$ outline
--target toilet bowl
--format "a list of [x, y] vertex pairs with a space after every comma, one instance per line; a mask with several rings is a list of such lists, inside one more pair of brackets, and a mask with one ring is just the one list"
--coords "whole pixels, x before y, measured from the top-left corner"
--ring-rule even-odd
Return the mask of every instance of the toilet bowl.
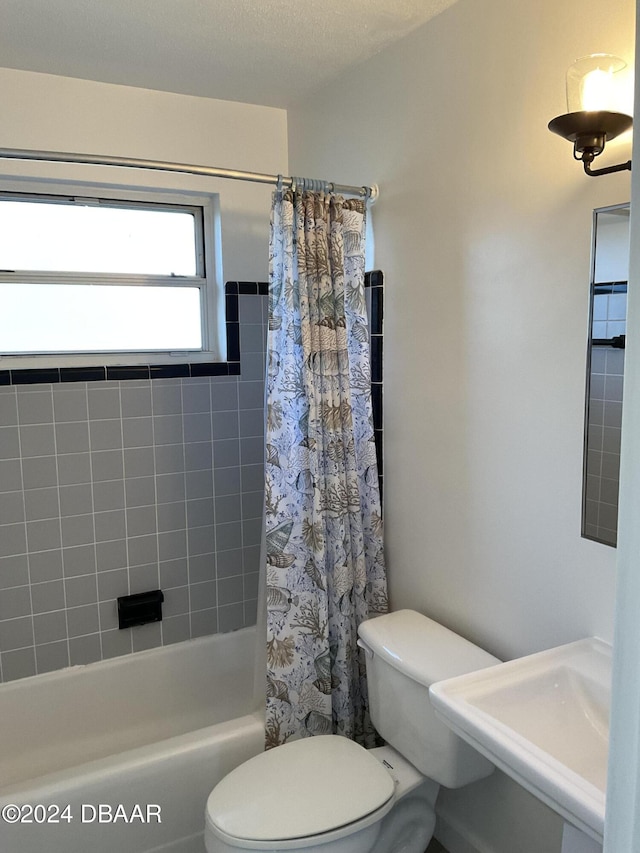
[[254, 757], [232, 771], [214, 788], [206, 804], [205, 843], [207, 853], [240, 853], [244, 851], [303, 851], [323, 853], [424, 853], [435, 827], [435, 802], [440, 785], [459, 787], [491, 774], [493, 766], [436, 719], [428, 699], [428, 687], [432, 682], [499, 663], [495, 658], [432, 620], [408, 609], [372, 619], [360, 626], [360, 644], [366, 652], [371, 720], [389, 746], [368, 750], [338, 735], [315, 736], [291, 742]]

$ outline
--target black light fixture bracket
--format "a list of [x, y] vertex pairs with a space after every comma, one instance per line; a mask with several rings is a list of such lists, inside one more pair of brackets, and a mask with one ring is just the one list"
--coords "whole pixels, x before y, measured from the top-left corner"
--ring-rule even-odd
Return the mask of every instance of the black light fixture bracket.
[[603, 152], [606, 143], [631, 128], [633, 122], [631, 116], [622, 113], [606, 111], [585, 111], [562, 114], [551, 120], [548, 125], [548, 129], [574, 144], [574, 159], [582, 161], [585, 173], [590, 176], [598, 176], [632, 169], [632, 161], [592, 170], [591, 165], [594, 159]]

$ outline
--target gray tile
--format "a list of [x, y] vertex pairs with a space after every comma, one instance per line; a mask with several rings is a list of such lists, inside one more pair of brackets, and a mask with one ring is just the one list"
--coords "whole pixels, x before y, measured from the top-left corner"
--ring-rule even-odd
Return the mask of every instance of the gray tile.
[[35, 656], [33, 648], [28, 648], [15, 651], [3, 652], [1, 656], [3, 680], [6, 682], [28, 677], [36, 674]]
[[17, 427], [0, 427], [0, 459], [16, 459], [20, 457], [20, 442], [19, 431]]
[[168, 560], [172, 560], [185, 557], [187, 553], [186, 531], [172, 531], [158, 534], [159, 559], [163, 562]]
[[265, 427], [265, 415], [263, 407], [258, 409], [247, 409], [240, 411], [239, 415], [240, 433], [241, 437], [259, 436], [264, 437]]
[[85, 515], [64, 517], [61, 522], [62, 528], [62, 541], [63, 547], [71, 547], [79, 545], [87, 545], [95, 542], [95, 537], [93, 515]]
[[247, 353], [254, 352], [264, 352], [265, 348], [265, 336], [264, 329], [262, 324], [243, 324], [240, 328], [240, 344], [241, 352]]
[[187, 509], [187, 526], [190, 528], [208, 526], [213, 526], [214, 520], [214, 505], [213, 498], [206, 498], [187, 501], [186, 505]]
[[90, 424], [90, 447], [92, 451], [98, 451], [120, 449], [123, 445], [122, 428], [120, 420], [113, 419], [111, 420], [93, 420]]
[[24, 586], [11, 588], [0, 591], [0, 620], [11, 619], [31, 615], [31, 604], [30, 587], [26, 585]]
[[43, 583], [33, 583], [31, 587], [31, 594], [33, 613], [36, 614], [60, 610], [63, 610], [65, 606], [65, 600], [64, 585], [61, 579]]
[[[621, 429], [613, 427], [603, 427], [603, 438], [602, 447], [603, 451], [610, 453], [620, 453], [621, 441]], [[589, 437], [591, 442], [591, 428]]]
[[0, 558], [0, 590], [29, 583], [29, 572], [27, 559], [27, 555], [20, 555]]
[[129, 566], [142, 566], [151, 563], [157, 563], [158, 557], [158, 542], [156, 534], [133, 537], [129, 537], [127, 541]]
[[217, 468], [214, 472], [214, 484], [216, 497], [220, 497], [233, 494], [239, 494], [241, 491], [241, 479], [239, 467]]
[[95, 662], [101, 659], [101, 653], [100, 638], [98, 634], [73, 638], [69, 640], [70, 665], [83, 665]]
[[129, 479], [125, 482], [126, 508], [150, 505], [155, 505], [156, 500], [155, 495], [155, 481], [153, 477], [142, 477]]
[[[82, 546], [69, 547], [63, 549], [63, 558], [64, 578], [75, 576], [89, 574], [96, 571], [96, 550], [96, 546], [92, 545], [80, 545]], [[103, 545], [99, 544], [97, 547], [99, 550]]]
[[22, 465], [23, 469], [24, 489], [39, 488], [43, 488], [49, 486], [56, 486], [58, 483], [58, 476], [55, 456], [42, 457], [23, 459]]
[[29, 490], [24, 493], [24, 503], [27, 521], [37, 520], [59, 518], [60, 514], [59, 495], [57, 487], [51, 487], [44, 489], [35, 489]]
[[232, 522], [224, 524], [217, 524], [215, 528], [216, 544], [216, 548], [218, 552], [228, 550], [240, 548], [242, 545], [242, 528], [240, 522]]
[[126, 448], [124, 452], [124, 465], [125, 477], [133, 477], [153, 475], [155, 471], [155, 465], [153, 448], [149, 447], [138, 447], [136, 448]]
[[133, 594], [159, 589], [159, 576], [158, 563], [155, 564], [134, 566], [129, 569], [130, 583], [130, 592]]
[[0, 524], [9, 524], [24, 521], [25, 515], [23, 491], [14, 491], [12, 492], [0, 493]]
[[96, 603], [83, 606], [70, 608], [66, 610], [69, 637], [76, 637], [96, 633], [99, 627], [98, 607]]
[[39, 425], [25, 426], [21, 428], [20, 435], [21, 455], [24, 457], [32, 457], [52, 455], [56, 453], [56, 447], [54, 430], [53, 425], [47, 424]]
[[183, 404], [183, 412], [188, 413], [205, 412], [210, 411], [210, 387], [208, 382], [201, 382], [190, 380], [183, 380], [182, 390]]
[[120, 393], [121, 399], [122, 417], [125, 418], [145, 416], [150, 416], [152, 411], [151, 404], [151, 384], [144, 385], [136, 383], [132, 385], [128, 383], [122, 385]]
[[60, 485], [71, 485], [91, 483], [91, 462], [89, 453], [82, 452], [57, 456], [58, 470], [58, 480]]
[[161, 623], [154, 623], [136, 627], [131, 630], [132, 636], [132, 646], [134, 652], [159, 647], [162, 643], [162, 638]]
[[184, 501], [171, 503], [159, 504], [157, 508], [157, 515], [158, 531], [163, 532], [186, 529], [186, 514]]
[[182, 414], [174, 415], [159, 416], [155, 417], [153, 422], [154, 432], [154, 441], [156, 445], [162, 445], [181, 444], [183, 441], [183, 423]]
[[186, 482], [186, 496], [188, 500], [192, 500], [209, 497], [213, 496], [214, 478], [210, 470], [205, 471], [193, 471], [187, 472], [185, 480]]
[[0, 557], [4, 557], [22, 554], [26, 553], [25, 524], [8, 524], [0, 527]]
[[190, 619], [188, 615], [179, 615], [179, 616], [163, 619], [162, 628], [163, 644], [168, 645], [179, 642], [182, 642], [190, 638]]
[[98, 590], [98, 600], [102, 602], [111, 600], [129, 594], [129, 578], [127, 569], [116, 569], [118, 570], [99, 572], [97, 576]]
[[171, 588], [183, 586], [188, 583], [187, 561], [186, 558], [180, 558], [159, 563], [160, 577], [160, 587], [164, 590]]
[[0, 426], [12, 426], [17, 424], [17, 397], [15, 388], [13, 388], [10, 393], [3, 394], [0, 398]]
[[191, 614], [191, 634], [192, 638], [213, 634], [218, 632], [217, 609], [213, 609], [200, 611]]
[[56, 448], [58, 454], [62, 454], [84, 452], [89, 450], [89, 426], [87, 421], [79, 421], [68, 423], [56, 423], [55, 428]]
[[97, 561], [97, 568], [99, 572], [106, 571], [127, 567], [127, 554], [126, 541], [120, 540], [100, 543], [97, 543], [96, 547]]
[[225, 468], [240, 465], [240, 442], [238, 438], [233, 438], [214, 441], [213, 446], [214, 468]]
[[215, 579], [216, 575], [216, 565], [217, 555], [213, 553], [204, 553], [206, 554], [193, 555], [189, 557], [188, 578], [190, 584], [205, 582]]
[[182, 392], [180, 384], [162, 384], [158, 381], [154, 381], [152, 388], [153, 412], [155, 416], [171, 414], [182, 414]]
[[219, 605], [226, 605], [243, 601], [244, 593], [244, 589], [243, 576], [238, 576], [218, 579], [218, 599]]
[[119, 419], [121, 416], [120, 393], [118, 388], [101, 388], [91, 388], [88, 393], [88, 402], [89, 416], [92, 420], [99, 419]]
[[241, 575], [243, 570], [243, 553], [241, 549], [227, 551], [217, 554], [217, 575], [219, 579], [234, 576]]
[[[599, 490], [600, 494], [600, 499], [605, 503], [609, 503], [615, 505], [618, 503], [619, 485], [618, 479], [605, 479], [603, 478], [599, 480], [600, 488]], [[588, 493], [587, 497], [591, 497]]]
[[604, 406], [603, 422], [605, 426], [612, 427], [621, 427], [622, 417], [622, 404], [618, 402], [606, 402]]
[[22, 473], [22, 469], [20, 460], [0, 460], [0, 491], [5, 492], [19, 490], [23, 489]]
[[186, 414], [184, 417], [184, 439], [185, 443], [211, 441], [212, 431], [212, 426], [211, 415], [208, 413], [200, 413]]
[[33, 618], [33, 623], [36, 645], [40, 645], [51, 642], [67, 639], [66, 611], [60, 610], [53, 612], [35, 615]]
[[257, 621], [258, 602], [257, 599], [246, 599], [243, 603], [244, 611], [244, 619], [243, 626], [245, 627], [255, 625]]
[[239, 629], [244, 626], [244, 608], [242, 603], [238, 603], [219, 607], [218, 610], [218, 616], [219, 632], [223, 633]]
[[[114, 597], [112, 600], [99, 601], [99, 614], [100, 618], [101, 632], [104, 638], [104, 632], [112, 631], [117, 629], [120, 633], [125, 635], [130, 636], [130, 632], [124, 629], [120, 630], [118, 626], [117, 603]], [[120, 594], [124, 595], [128, 594], [128, 587], [127, 590]]]
[[81, 386], [61, 386], [54, 387], [53, 395], [55, 418], [56, 423], [69, 422], [88, 421], [87, 400], [87, 392], [85, 388]]
[[262, 518], [244, 520], [242, 524], [242, 542], [244, 546], [260, 545], [262, 530]]
[[255, 437], [243, 438], [240, 443], [240, 452], [242, 465], [253, 464], [264, 464], [265, 454], [265, 440], [261, 437]]
[[126, 518], [127, 520], [127, 532], [129, 537], [141, 536], [153, 533], [157, 530], [156, 512], [159, 514], [160, 509], [154, 505], [149, 506], [135, 507], [127, 508]]
[[215, 523], [221, 523], [239, 521], [241, 517], [241, 496], [237, 494], [216, 497], [215, 502]]
[[239, 425], [238, 410], [233, 411], [213, 412], [213, 439], [217, 440], [237, 438], [239, 435]]
[[155, 469], [157, 475], [180, 473], [184, 472], [185, 468], [184, 457], [184, 445], [181, 443], [162, 446], [156, 446], [154, 450], [155, 456]]
[[242, 494], [242, 515], [243, 519], [256, 518], [262, 519], [264, 507], [264, 492], [261, 490], [254, 492], [246, 492]]
[[124, 446], [128, 448], [151, 447], [154, 442], [154, 435], [151, 417], [137, 417], [123, 419], [123, 426]]
[[23, 425], [30, 424], [48, 424], [53, 423], [53, 401], [51, 391], [35, 392], [21, 391], [17, 396], [19, 424]]
[[264, 488], [265, 471], [263, 464], [255, 464], [253, 465], [243, 465], [241, 469], [242, 492], [258, 491]]
[[92, 507], [92, 490], [90, 484], [79, 484], [81, 485], [61, 486], [59, 489], [59, 499], [60, 515], [65, 516], [78, 515], [86, 513], [87, 509]]
[[[214, 537], [214, 529], [212, 525], [204, 527], [192, 528], [188, 529], [188, 552], [190, 556], [214, 552], [216, 548]], [[217, 550], [221, 550], [218, 544]]]
[[102, 633], [102, 649], [103, 659], [108, 659], [128, 654], [132, 652], [132, 644], [131, 631], [127, 630], [111, 630]]
[[264, 407], [264, 382], [260, 381], [241, 381], [239, 384], [239, 405], [240, 409], [252, 410], [259, 409]]
[[259, 295], [249, 294], [240, 294], [238, 298], [239, 316], [241, 324], [250, 323], [262, 323], [262, 303]]
[[243, 547], [243, 573], [248, 574], [259, 572], [261, 565], [260, 557], [261, 559], [261, 549], [259, 545], [257, 546]]
[[611, 376], [607, 376], [605, 382], [605, 399], [608, 401], [622, 402], [623, 398], [623, 376], [613, 375]]
[[59, 579], [63, 577], [62, 562], [62, 551], [59, 549], [52, 550], [35, 553], [29, 555], [29, 562], [31, 583], [35, 584], [41, 582], [45, 582]]
[[216, 581], [210, 581], [203, 583], [198, 583], [191, 585], [190, 592], [190, 599], [192, 612], [208, 609], [215, 607], [217, 603], [216, 594]]
[[245, 602], [251, 599], [257, 599], [258, 595], [259, 579], [259, 572], [254, 572], [249, 574], [244, 574], [244, 588], [243, 597]]
[[123, 454], [121, 450], [106, 450], [106, 451], [91, 452], [92, 478], [94, 482], [119, 480], [123, 478], [124, 473], [123, 462]]
[[167, 618], [182, 614], [188, 613], [190, 608], [189, 603], [189, 586], [183, 586], [166, 590], [164, 594], [165, 598], [163, 605], [163, 620]]
[[126, 535], [125, 513], [124, 510], [110, 510], [112, 511], [99, 512], [94, 515], [95, 533], [95, 541], [100, 542], [123, 539]]
[[238, 409], [238, 382], [222, 384], [217, 383], [213, 385], [211, 391], [211, 408], [213, 412], [229, 411]]
[[66, 640], [42, 645], [38, 645], [35, 649], [37, 666], [37, 670], [39, 674], [64, 668], [69, 666], [69, 659], [68, 644]]
[[185, 500], [186, 492], [184, 478], [184, 474], [162, 474], [156, 477], [156, 492], [159, 503], [174, 503]]
[[211, 470], [213, 465], [212, 448], [211, 441], [186, 444], [184, 447], [184, 457], [185, 471]]
[[98, 599], [96, 574], [81, 576], [69, 578], [64, 581], [67, 607], [71, 608], [96, 603]]
[[115, 480], [93, 484], [93, 493], [94, 509], [96, 512], [105, 511], [125, 508], [125, 492], [123, 480]]
[[254, 352], [250, 353], [243, 352], [241, 355], [241, 376], [243, 380], [257, 380], [264, 381], [266, 373], [265, 357], [263, 353]]
[[620, 457], [618, 454], [610, 453], [603, 453], [602, 456], [601, 477], [609, 479], [616, 479], [619, 477], [620, 461]]

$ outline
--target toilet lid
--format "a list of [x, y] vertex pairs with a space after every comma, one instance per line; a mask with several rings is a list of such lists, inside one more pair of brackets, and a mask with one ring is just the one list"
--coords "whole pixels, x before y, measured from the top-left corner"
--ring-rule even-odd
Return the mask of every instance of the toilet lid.
[[213, 825], [229, 836], [256, 841], [277, 841], [326, 833], [358, 820], [381, 807], [394, 795], [394, 784], [391, 776], [378, 761], [361, 746], [341, 736], [330, 735], [307, 738], [283, 745], [252, 758], [228, 774], [213, 790], [207, 804], [208, 816]]

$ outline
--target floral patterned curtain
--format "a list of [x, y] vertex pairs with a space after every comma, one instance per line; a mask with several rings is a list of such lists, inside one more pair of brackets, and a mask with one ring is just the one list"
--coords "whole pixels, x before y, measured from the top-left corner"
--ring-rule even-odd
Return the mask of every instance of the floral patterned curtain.
[[381, 510], [372, 416], [368, 332], [364, 284], [365, 202], [327, 194], [289, 191], [274, 193], [271, 224], [266, 463], [267, 621], [267, 696], [266, 743], [267, 749], [294, 738], [333, 732], [372, 746], [375, 735], [369, 722], [364, 654], [356, 645], [359, 623], [387, 609]]

